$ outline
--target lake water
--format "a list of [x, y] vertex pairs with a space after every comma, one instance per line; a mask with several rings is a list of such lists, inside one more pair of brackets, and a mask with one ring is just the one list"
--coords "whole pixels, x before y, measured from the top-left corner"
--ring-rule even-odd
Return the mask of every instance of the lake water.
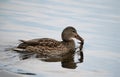
[[[118, 0], [103, 0], [105, 1], [99, 0], [63, 0], [65, 1], [57, 0], [0, 0], [0, 70], [5, 70], [10, 72], [19, 73], [32, 73], [36, 75], [28, 75], [20, 74], [21, 76], [26, 77], [120, 77], [120, 55], [119, 57], [120, 51], [120, 8], [120, 1]], [[63, 29], [68, 26], [72, 26], [76, 28], [78, 32], [78, 34], [82, 36], [85, 40], [84, 49], [83, 48], [84, 56], [84, 62], [82, 63], [78, 63], [76, 69], [70, 69], [62, 68], [60, 62], [44, 62], [39, 60], [35, 58], [31, 58], [24, 60], [20, 60], [19, 55], [19, 53], [13, 51], [8, 49], [16, 46], [21, 42], [17, 41], [21, 39], [29, 40], [27, 39], [40, 38], [46, 37], [53, 38], [59, 40], [61, 40], [61, 33]]]

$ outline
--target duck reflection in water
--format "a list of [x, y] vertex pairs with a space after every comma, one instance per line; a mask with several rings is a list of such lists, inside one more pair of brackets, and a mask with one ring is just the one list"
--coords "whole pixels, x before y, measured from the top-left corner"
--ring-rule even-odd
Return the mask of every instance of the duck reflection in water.
[[80, 58], [78, 58], [79, 62], [75, 62], [74, 59], [75, 57], [74, 56], [76, 53], [71, 54], [67, 55], [65, 56], [67, 57], [63, 57], [63, 60], [62, 58], [61, 63], [62, 67], [71, 69], [75, 69], [76, 68], [78, 63], [82, 63], [84, 58], [83, 53], [83, 52], [79, 50], [78, 52], [77, 50], [77, 56], [80, 56]]
[[78, 34], [75, 28], [70, 26], [68, 27], [67, 27], [63, 30], [62, 35], [61, 33], [62, 39], [64, 41], [58, 41], [50, 38], [46, 38], [34, 39], [26, 41], [24, 40], [20, 40], [22, 43], [17, 46], [19, 47], [15, 48], [14, 49], [14, 50], [19, 52], [22, 53], [26, 54], [27, 55], [22, 55], [22, 58], [25, 59], [34, 54], [36, 54], [36, 57], [39, 57], [41, 60], [50, 62], [61, 61], [62, 65], [62, 67], [69, 68], [76, 68], [76, 64], [79, 62], [75, 63], [74, 60], [74, 55], [76, 50], [74, 40], [71, 38], [75, 38], [79, 40], [80, 41], [79, 44], [80, 44], [78, 52], [79, 52], [79, 56], [80, 56], [82, 57], [78, 60], [81, 62], [83, 62], [83, 55], [82, 48], [83, 50], [84, 39], [78, 35]]

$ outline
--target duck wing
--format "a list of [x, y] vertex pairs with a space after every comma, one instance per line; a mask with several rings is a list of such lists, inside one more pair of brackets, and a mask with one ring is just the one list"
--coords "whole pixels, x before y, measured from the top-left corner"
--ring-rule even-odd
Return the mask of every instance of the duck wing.
[[57, 47], [60, 43], [61, 42], [50, 38], [41, 38], [39, 39], [34, 39], [25, 41], [27, 40], [20, 40], [22, 43], [18, 45], [17, 49], [18, 48], [23, 48], [24, 49], [29, 46], [38, 46], [36, 45], [40, 46], [44, 46], [53, 47]]

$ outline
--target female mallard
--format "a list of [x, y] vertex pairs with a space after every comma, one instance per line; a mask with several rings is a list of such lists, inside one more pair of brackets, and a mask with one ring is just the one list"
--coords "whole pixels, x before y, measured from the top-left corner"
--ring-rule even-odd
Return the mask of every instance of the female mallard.
[[41, 55], [50, 56], [58, 56], [63, 55], [69, 53], [73, 51], [75, 51], [75, 44], [73, 39], [71, 38], [75, 38], [81, 41], [81, 45], [85, 44], [84, 43], [84, 39], [78, 35], [76, 29], [74, 27], [68, 26], [70, 27], [66, 27], [63, 31], [61, 35], [62, 36], [62, 40], [64, 41], [59, 41], [49, 38], [34, 39], [26, 41], [25, 40], [21, 40], [22, 43], [18, 45], [18, 47], [14, 50], [19, 51], [24, 51], [34, 53]]

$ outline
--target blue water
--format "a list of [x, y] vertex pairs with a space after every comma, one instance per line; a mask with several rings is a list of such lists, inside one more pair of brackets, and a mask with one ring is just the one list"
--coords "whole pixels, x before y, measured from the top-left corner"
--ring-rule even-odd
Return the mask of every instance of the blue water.
[[[120, 25], [120, 8], [119, 10], [120, 5], [120, 1], [118, 0], [103, 0], [105, 1], [97, 0], [67, 0], [63, 1], [59, 0], [0, 0], [0, 41], [1, 39], [0, 46], [0, 69], [8, 70], [13, 69], [15, 73], [17, 69], [25, 70], [31, 72], [33, 72], [32, 67], [37, 75], [33, 77], [45, 76], [44, 77], [62, 76], [67, 77], [69, 76], [74, 77], [72, 76], [79, 77], [77, 76], [88, 77], [119, 77], [120, 75], [119, 73], [120, 69], [120, 60], [119, 51], [120, 45], [119, 40], [120, 42]], [[61, 40], [61, 33], [63, 29], [68, 26], [72, 26], [76, 28], [78, 32], [78, 34], [82, 36], [85, 40], [84, 50], [85, 60], [82, 64], [78, 64], [78, 65], [77, 69], [73, 70], [69, 70], [61, 68], [59, 62], [57, 63], [42, 63], [39, 61], [35, 59], [34, 61], [30, 59], [23, 61], [19, 61], [18, 57], [18, 53], [6, 51], [4, 50], [7, 48], [13, 47], [18, 45], [19, 41], [17, 40], [23, 39], [28, 40], [26, 39], [41, 38], [46, 37], [53, 38], [59, 40]], [[34, 66], [31, 65], [32, 61]], [[55, 67], [57, 69], [51, 69]], [[64, 73], [68, 73], [65, 76]], [[45, 67], [43, 68], [41, 70], [41, 67]], [[4, 66], [7, 65], [7, 67]]]

